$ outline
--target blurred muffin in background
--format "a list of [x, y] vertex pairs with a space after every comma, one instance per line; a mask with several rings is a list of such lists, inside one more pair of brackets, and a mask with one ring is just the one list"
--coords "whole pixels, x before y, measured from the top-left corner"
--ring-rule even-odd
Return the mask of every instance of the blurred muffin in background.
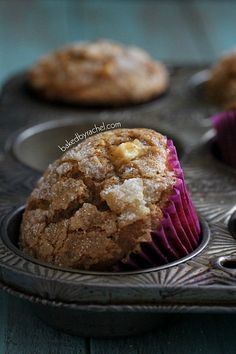
[[99, 40], [92, 42], [80, 42], [69, 45], [45, 56], [36, 63], [29, 72], [29, 82], [31, 87], [46, 99], [76, 104], [92, 105], [115, 106], [140, 103], [150, 100], [162, 94], [167, 90], [169, 79], [167, 69], [163, 64], [152, 59], [144, 50], [134, 47], [127, 47], [109, 40]]
[[24, 252], [42, 261], [61, 266], [89, 270], [136, 270], [166, 264], [188, 255], [199, 245], [201, 231], [198, 219], [185, 184], [183, 175], [173, 143], [161, 134], [149, 129], [119, 129], [94, 135], [66, 153], [59, 159], [49, 166], [28, 200], [22, 221], [20, 243]]
[[209, 80], [207, 84], [207, 95], [210, 101], [215, 104], [226, 109], [236, 109], [236, 50], [221, 57], [211, 70]]

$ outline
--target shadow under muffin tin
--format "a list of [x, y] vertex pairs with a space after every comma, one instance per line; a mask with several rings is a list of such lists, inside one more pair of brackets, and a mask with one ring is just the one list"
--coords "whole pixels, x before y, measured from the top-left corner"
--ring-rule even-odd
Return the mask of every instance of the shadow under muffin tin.
[[[0, 162], [0, 198], [1, 220], [0, 257], [0, 287], [30, 302], [38, 315], [49, 324], [70, 333], [87, 336], [131, 335], [151, 329], [176, 315], [188, 312], [236, 312], [236, 252], [235, 229], [236, 171], [227, 167], [216, 158], [212, 149], [213, 133], [206, 133], [205, 118], [212, 114], [212, 108], [205, 103], [200, 104], [188, 89], [188, 79], [202, 68], [190, 66], [172, 68], [171, 88], [167, 95], [151, 103], [131, 108], [94, 110], [84, 108], [52, 105], [46, 102], [40, 101], [28, 93], [25, 87], [25, 75], [21, 74], [14, 77], [3, 87], [0, 112], [0, 138], [2, 150]], [[165, 134], [175, 142], [193, 201], [200, 216], [202, 231], [202, 240], [199, 248], [187, 257], [164, 266], [127, 273], [103, 273], [65, 269], [42, 263], [23, 254], [18, 247], [19, 227], [24, 204], [40, 174], [50, 162], [59, 156], [60, 152], [58, 145], [67, 139], [73, 138], [75, 131], [83, 132], [102, 122], [121, 122], [122, 127], [144, 127], [151, 128]]]

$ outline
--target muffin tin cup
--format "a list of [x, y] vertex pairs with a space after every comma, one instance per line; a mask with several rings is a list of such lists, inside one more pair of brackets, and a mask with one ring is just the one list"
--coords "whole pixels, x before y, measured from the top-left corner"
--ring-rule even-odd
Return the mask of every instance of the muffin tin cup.
[[[13, 255], [20, 257], [21, 259], [33, 264], [60, 271], [64, 272], [68, 272], [74, 274], [94, 275], [109, 276], [121, 276], [136, 275], [148, 272], [156, 271], [178, 265], [194, 257], [200, 253], [207, 245], [210, 239], [210, 231], [208, 225], [204, 219], [200, 218], [201, 222], [201, 237], [200, 242], [194, 241], [194, 247], [188, 246], [192, 248], [188, 253], [180, 255], [177, 259], [170, 259], [166, 264], [158, 265], [149, 264], [149, 268], [141, 268], [134, 270], [129, 270], [123, 271], [123, 268], [120, 272], [92, 271], [88, 271], [70, 268], [61, 267], [51, 264], [45, 262], [32, 257], [26, 254], [20, 249], [19, 244], [19, 240], [20, 226], [25, 206], [20, 206], [22, 207], [17, 208], [8, 214], [3, 220], [1, 226], [1, 239], [4, 245], [11, 251]], [[4, 249], [2, 255], [4, 255]], [[64, 301], [67, 299], [63, 299]]]
[[[0, 209], [1, 213], [0, 262], [0, 279], [3, 289], [30, 302], [39, 316], [48, 323], [70, 333], [88, 336], [109, 335], [110, 327], [112, 335], [131, 335], [137, 327], [136, 333], [145, 331], [149, 324], [149, 316], [151, 312], [153, 328], [170, 314], [209, 312], [231, 312], [236, 310], [236, 246], [233, 217], [235, 211], [236, 189], [235, 170], [219, 160], [212, 151], [211, 137], [206, 141], [201, 140], [207, 127], [199, 123], [209, 116], [210, 110], [206, 103], [200, 105], [193, 96], [186, 84], [194, 72], [198, 72], [200, 68], [192, 66], [175, 68], [171, 80], [171, 90], [166, 96], [159, 100], [158, 104], [147, 109], [138, 108], [98, 112], [48, 104], [29, 96], [22, 86], [24, 75], [15, 77], [3, 88], [1, 99], [0, 148], [6, 143], [6, 139], [12, 134], [6, 150], [2, 152], [0, 163]], [[122, 127], [148, 127], [169, 135], [179, 147], [178, 151], [181, 155], [185, 178], [194, 205], [200, 217], [201, 227], [200, 245], [193, 252], [178, 260], [156, 268], [148, 268], [142, 271], [132, 271], [113, 274], [109, 273], [83, 272], [70, 269], [59, 269], [28, 258], [22, 254], [17, 246], [17, 240], [19, 236], [19, 225], [23, 209], [17, 207], [24, 204], [39, 175], [37, 171], [42, 171], [55, 155], [59, 156], [58, 143], [63, 135], [66, 140], [68, 131], [67, 127], [86, 127], [95, 123], [122, 121]], [[17, 131], [27, 124], [31, 130]], [[33, 149], [41, 155], [29, 153]], [[86, 317], [86, 324], [83, 328], [83, 321]], [[57, 129], [60, 125], [61, 134]]]
[[132, 306], [123, 304], [117, 305], [81, 305], [74, 303], [67, 303], [52, 301], [48, 300], [18, 291], [5, 285], [0, 282], [0, 289], [11, 295], [19, 298], [26, 303], [37, 317], [48, 325], [71, 335], [76, 335], [82, 337], [106, 337], [129, 336], [140, 335], [140, 333], [145, 333], [152, 330], [156, 330], [163, 325], [170, 325], [175, 321], [179, 319], [179, 315], [174, 313], [169, 313], [169, 308], [164, 306], [162, 307], [151, 305], [143, 307], [138, 305]]
[[[99, 337], [135, 335], [157, 328], [162, 325], [178, 318], [169, 301], [161, 300], [162, 287], [158, 288], [156, 284], [152, 284], [152, 289], [143, 281], [146, 274], [158, 276], [161, 271], [168, 271], [168, 269], [175, 269], [174, 273], [179, 271], [183, 273], [183, 268], [177, 268], [192, 258], [197, 257], [208, 244], [210, 240], [210, 229], [205, 221], [201, 220], [202, 237], [199, 247], [189, 255], [169, 264], [159, 267], [130, 272], [114, 273], [81, 271], [57, 267], [41, 262], [26, 255], [18, 248], [19, 229], [23, 207], [13, 211], [3, 220], [2, 225], [0, 243], [0, 252], [1, 264], [0, 281], [2, 288], [10, 293], [30, 302], [36, 315], [48, 324], [67, 333], [82, 336], [92, 336]], [[188, 308], [182, 312], [189, 312]], [[147, 294], [147, 285], [150, 290]], [[173, 291], [170, 287], [170, 296]], [[199, 296], [195, 294], [195, 299]], [[126, 317], [125, 325], [123, 322]]]
[[0, 288], [12, 295], [18, 297], [29, 304], [36, 316], [49, 325], [66, 333], [86, 337], [90, 336], [97, 337], [104, 337], [129, 336], [137, 335], [166, 326], [171, 327], [172, 323], [177, 322], [185, 314], [198, 314], [209, 313], [214, 315], [216, 313], [236, 313], [236, 306], [230, 306], [230, 308], [215, 306], [211, 306], [204, 304], [200, 306], [186, 305], [176, 305], [174, 310], [172, 306], [164, 305], [149, 305], [145, 306], [135, 305], [89, 305], [85, 306], [76, 304], [71, 304], [46, 300], [41, 298], [19, 292], [0, 283]]
[[[215, 176], [218, 181], [223, 179], [224, 187], [223, 191], [221, 187], [221, 193], [227, 193], [228, 186], [234, 187], [234, 181], [236, 172], [236, 168], [230, 165], [227, 160], [225, 161], [220, 150], [218, 142], [216, 129], [212, 128], [201, 137], [200, 142], [193, 150], [183, 158], [183, 164], [189, 165], [189, 161], [191, 160], [191, 165], [196, 167], [200, 169], [204, 169], [206, 174], [209, 173]], [[230, 180], [230, 184], [226, 184], [225, 180]], [[216, 183], [212, 183], [212, 188], [216, 187]], [[201, 181], [199, 181], [199, 185], [201, 185]], [[204, 159], [201, 157], [204, 156]], [[209, 179], [209, 177], [206, 178]]]

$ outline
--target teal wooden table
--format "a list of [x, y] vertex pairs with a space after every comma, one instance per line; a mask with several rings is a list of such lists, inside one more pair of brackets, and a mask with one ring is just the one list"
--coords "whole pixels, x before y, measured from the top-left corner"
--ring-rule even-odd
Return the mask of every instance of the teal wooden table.
[[[161, 1], [121, 0], [117, 1], [37, 0], [0, 0], [0, 82], [4, 81], [9, 75], [28, 66], [44, 53], [69, 41], [108, 37], [127, 43], [132, 43], [147, 49], [153, 56], [172, 63], [202, 63], [211, 62], [224, 51], [236, 45], [236, 1]], [[236, 315], [216, 315], [186, 316], [176, 323], [168, 325], [152, 333], [137, 338], [115, 339], [87, 339], [69, 336], [52, 329], [43, 324], [29, 311], [29, 305], [0, 291], [0, 354], [75, 353], [92, 354], [152, 354], [160, 353], [195, 354], [200, 353], [227, 354], [236, 353]]]

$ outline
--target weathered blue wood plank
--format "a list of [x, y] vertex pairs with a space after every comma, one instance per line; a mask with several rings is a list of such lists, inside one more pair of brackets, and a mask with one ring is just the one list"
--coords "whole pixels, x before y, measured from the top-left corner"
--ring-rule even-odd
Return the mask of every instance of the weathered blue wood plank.
[[194, 0], [193, 5], [196, 11], [201, 18], [207, 38], [214, 50], [215, 57], [219, 56], [222, 52], [228, 50], [233, 47], [236, 47], [236, 1], [200, 1]]
[[0, 293], [0, 354], [5, 353], [5, 329], [6, 329], [5, 325], [7, 321], [7, 302], [8, 298], [7, 295], [1, 292]]
[[[207, 29], [204, 25], [204, 21], [202, 16], [196, 7], [194, 1], [180, 1], [179, 6], [181, 7], [181, 11], [189, 31], [190, 31], [193, 42], [195, 43], [199, 53], [200, 53], [201, 61], [204, 63], [212, 62], [213, 58], [215, 57], [215, 53], [212, 42], [208, 36]], [[201, 1], [197, 2], [200, 4]], [[212, 10], [214, 11], [214, 7]]]
[[172, 62], [178, 62], [201, 61], [202, 54], [198, 46], [193, 39], [191, 30], [189, 30], [189, 24], [186, 20], [179, 2], [169, 1], [155, 1], [151, 0], [147, 1], [135, 1], [131, 0], [121, 1], [108, 0], [102, 1], [73, 1], [69, 2], [68, 11], [68, 22], [70, 37], [73, 41], [80, 38], [82, 33], [82, 39], [92, 39], [102, 37], [106, 37], [121, 41], [121, 42], [135, 44], [144, 48], [157, 58]]
[[134, 338], [107, 340], [91, 339], [91, 354], [106, 354], [110, 353], [115, 354], [174, 354], [178, 353], [185, 354], [212, 354], [235, 354], [235, 346], [236, 342], [235, 335], [235, 327], [231, 324], [235, 323], [236, 316], [230, 315], [225, 316], [221, 315], [199, 315], [191, 316], [190, 315], [175, 323], [164, 326], [154, 333]]
[[0, 0], [0, 63], [1, 67], [0, 72], [0, 81], [14, 71], [21, 69], [30, 65], [40, 56], [61, 45], [67, 41], [67, 33], [66, 12], [67, 2], [63, 0], [62, 1], [52, 0]]
[[85, 339], [77, 337], [70, 336], [55, 330], [49, 327], [44, 324], [34, 316], [28, 304], [23, 301], [0, 292], [0, 310], [6, 311], [5, 312], [0, 329], [0, 354], [51, 354], [55, 353], [78, 354], [85, 354], [86, 350]]

